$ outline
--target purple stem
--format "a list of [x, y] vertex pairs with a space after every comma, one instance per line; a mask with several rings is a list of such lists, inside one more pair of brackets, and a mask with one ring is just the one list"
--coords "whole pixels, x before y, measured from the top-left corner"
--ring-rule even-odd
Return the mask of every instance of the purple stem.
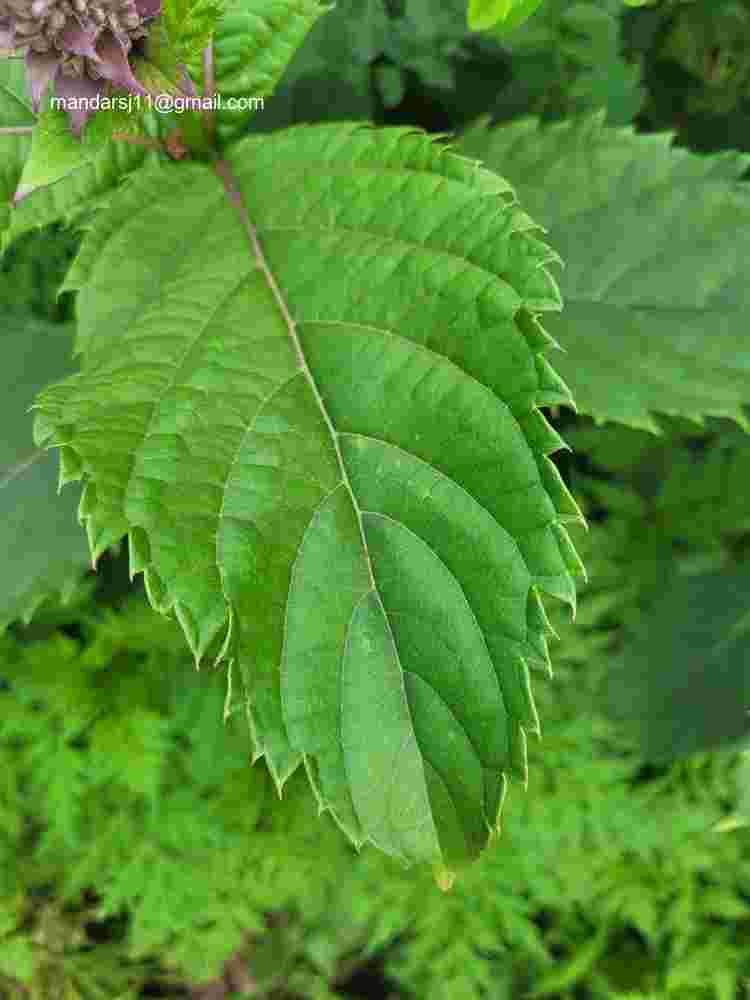
[[[211, 39], [203, 52], [203, 61], [204, 81], [203, 96], [209, 98], [213, 98], [215, 94], [214, 60], [213, 45], [213, 40]], [[215, 115], [213, 109], [208, 108], [204, 112], [204, 120], [206, 136], [210, 145], [213, 144], [215, 133]]]

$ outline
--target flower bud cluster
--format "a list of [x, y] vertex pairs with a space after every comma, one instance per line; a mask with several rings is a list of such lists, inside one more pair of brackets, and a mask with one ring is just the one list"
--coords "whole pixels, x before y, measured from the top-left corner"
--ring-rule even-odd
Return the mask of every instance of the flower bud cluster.
[[[0, 49], [25, 50], [34, 110], [38, 111], [41, 98], [49, 85], [53, 84], [58, 97], [91, 98], [102, 92], [106, 83], [136, 94], [146, 93], [133, 74], [128, 58], [134, 42], [147, 35], [147, 22], [160, 13], [160, 0], [0, 0]], [[85, 111], [72, 115], [74, 130], [79, 131], [87, 116]]]

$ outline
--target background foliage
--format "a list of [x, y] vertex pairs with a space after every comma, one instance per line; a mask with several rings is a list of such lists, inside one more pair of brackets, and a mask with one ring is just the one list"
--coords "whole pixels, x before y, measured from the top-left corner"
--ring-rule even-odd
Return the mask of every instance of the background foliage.
[[[86, 572], [87, 552], [62, 569], [52, 557], [41, 586], [24, 587], [22, 573], [39, 580], [30, 547], [12, 548], [39, 526], [21, 496], [3, 487], [5, 578], [14, 581], [3, 622], [15, 620], [0, 641], [0, 873], [0, 984], [8, 998], [187, 996], [238, 953], [251, 973], [243, 993], [274, 998], [353, 996], [364, 980], [382, 996], [468, 1000], [530, 995], [589, 1000], [740, 1000], [750, 984], [750, 845], [743, 819], [750, 780], [740, 746], [748, 731], [737, 698], [746, 659], [750, 460], [739, 392], [718, 412], [689, 399], [667, 408], [635, 401], [638, 419], [598, 427], [587, 415], [556, 410], [555, 422], [575, 452], [555, 459], [590, 520], [590, 532], [574, 535], [592, 582], [581, 589], [576, 625], [556, 612], [555, 677], [535, 682], [543, 739], [529, 745], [529, 792], [516, 791], [504, 808], [503, 834], [448, 894], [368, 848], [357, 856], [327, 816], [315, 817], [301, 774], [291, 779], [273, 810], [263, 808], [276, 793], [262, 766], [248, 767], [247, 735], [234, 712], [220, 728], [225, 679], [207, 670], [196, 673], [175, 625], [154, 615], [115, 553], [102, 556], [97, 576]], [[701, 161], [702, 183], [733, 186], [747, 168], [750, 67], [750, 8], [747, 3], [671, 0], [623, 12], [617, 0], [575, 3], [549, 0], [517, 31], [475, 34], [466, 27], [466, 4], [428, 0], [344, 0], [316, 23], [252, 131], [276, 129], [296, 122], [360, 117], [453, 132], [482, 114], [498, 124], [527, 115], [568, 124], [537, 139], [533, 120], [494, 134], [469, 132], [463, 141], [517, 185], [523, 206], [550, 227], [550, 240], [575, 274], [591, 217], [566, 192], [577, 169], [621, 170], [626, 180], [669, 159], [669, 138], [656, 136], [639, 166], [632, 136], [670, 128], [678, 145], [699, 152], [728, 151], [724, 159]], [[22, 359], [23, 337], [69, 337], [70, 301], [54, 297], [77, 239], [51, 228], [23, 238], [2, 262], [1, 297], [8, 358]], [[743, 231], [723, 218], [715, 222], [716, 252], [742, 253]], [[727, 684], [708, 726], [702, 679], [718, 673]], [[737, 333], [704, 316], [695, 327], [695, 343]], [[680, 727], [665, 736], [663, 707], [689, 695]], [[696, 213], [711, 203], [685, 160], [681, 183], [694, 186]], [[654, 661], [668, 665], [645, 689], [631, 679]], [[648, 218], [665, 209], [665, 189], [655, 182]], [[718, 358], [742, 364], [740, 348], [722, 347]], [[557, 185], [530, 172], [559, 165]], [[634, 127], [614, 142], [601, 125]], [[744, 309], [741, 286], [722, 299]], [[696, 290], [687, 270], [674, 293]], [[16, 410], [5, 426], [24, 435]], [[744, 211], [746, 194], [733, 188], [737, 211]], [[38, 537], [37, 553], [53, 552], [49, 539]]]

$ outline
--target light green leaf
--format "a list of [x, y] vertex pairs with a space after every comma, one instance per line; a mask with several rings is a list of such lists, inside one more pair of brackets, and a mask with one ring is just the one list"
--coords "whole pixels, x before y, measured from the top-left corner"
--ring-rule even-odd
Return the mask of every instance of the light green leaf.
[[10, 207], [31, 143], [31, 136], [26, 134], [1, 134], [1, 130], [6, 128], [25, 127], [33, 125], [34, 119], [31, 107], [30, 97], [27, 93], [23, 58], [5, 58], [0, 60], [0, 237], [6, 228], [10, 214]]
[[[21, 168], [13, 173], [14, 181], [8, 202], [20, 183], [34, 189], [3, 215], [4, 208], [0, 205], [0, 253], [22, 234], [57, 221], [72, 222], [88, 211], [119, 182], [122, 177], [148, 160], [157, 160], [159, 155], [131, 142], [110, 139], [114, 129], [150, 136], [157, 135], [157, 124], [153, 112], [126, 115], [116, 110], [99, 110], [88, 122], [79, 141], [69, 132], [65, 111], [51, 109], [40, 114], [41, 129], [35, 129], [33, 140], [29, 136], [13, 137], [24, 141], [24, 158], [30, 152], [21, 176]], [[0, 185], [5, 164], [0, 165]], [[8, 141], [8, 137], [0, 136], [0, 144]], [[0, 73], [5, 64], [0, 60]]]
[[745, 920], [750, 916], [750, 908], [746, 902], [740, 898], [732, 887], [720, 888], [716, 886], [709, 886], [703, 890], [701, 896], [702, 910], [706, 913], [719, 919], [731, 922]]
[[736, 787], [736, 807], [734, 812], [724, 820], [729, 829], [742, 826], [750, 826], [750, 752], [746, 748], [740, 755], [735, 777]]
[[53, 183], [72, 171], [79, 169], [87, 163], [88, 155], [80, 140], [72, 134], [68, 115], [64, 110], [57, 108], [48, 108], [39, 114], [33, 134], [30, 154], [24, 165], [19, 185], [21, 191]]
[[514, 0], [469, 0], [468, 17], [469, 27], [473, 30], [483, 30], [491, 27], [496, 23], [505, 20], [513, 8]]
[[398, 22], [389, 18], [385, 0], [339, 0], [326, 8], [292, 56], [272, 94], [272, 98], [252, 120], [249, 127], [254, 132], [269, 132], [285, 127], [294, 122], [313, 121], [370, 120], [375, 114], [375, 91], [371, 82], [372, 66], [387, 50]]
[[[216, 27], [213, 44], [215, 89], [224, 101], [215, 114], [218, 138], [226, 142], [244, 127], [258, 109], [246, 103], [248, 98], [264, 98], [272, 94], [287, 65], [312, 26], [329, 9], [316, 0], [241, 0], [228, 8]], [[202, 63], [194, 61], [189, 67], [203, 94], [204, 72]], [[229, 107], [229, 101], [240, 102], [234, 107]]]
[[7, 127], [28, 125], [33, 123], [34, 118], [31, 106], [31, 100], [27, 84], [24, 62], [23, 57], [5, 57], [0, 60], [0, 127]]
[[177, 61], [187, 63], [200, 54], [208, 44], [226, 5], [225, 0], [164, 0], [161, 18], [154, 24], [159, 24], [165, 32], [169, 41], [169, 45]]
[[0, 941], [0, 974], [17, 980], [29, 982], [34, 974], [34, 947], [28, 935], [20, 934], [4, 937]]
[[504, 171], [533, 217], [542, 221], [566, 262], [561, 284], [566, 304], [564, 315], [552, 317], [547, 325], [566, 352], [555, 363], [572, 388], [579, 410], [602, 422], [610, 420], [659, 433], [653, 413], [674, 414], [699, 421], [706, 415], [729, 417], [746, 426], [742, 405], [750, 402], [750, 345], [746, 330], [750, 299], [745, 263], [750, 255], [750, 192], [737, 181], [750, 163], [749, 156], [732, 152], [703, 157], [671, 146], [671, 134], [638, 135], [630, 128], [604, 128], [601, 114], [544, 128], [533, 118], [488, 130], [480, 124], [464, 135], [459, 148]]
[[398, 858], [456, 867], [477, 856], [497, 824], [507, 773], [526, 781], [526, 731], [540, 732], [528, 667], [549, 668], [542, 591], [575, 606], [574, 574], [583, 570], [562, 523], [581, 516], [548, 455], [563, 445], [537, 407], [571, 398], [540, 354], [549, 344], [537, 314], [560, 309], [559, 293], [546, 265], [557, 259], [501, 178], [410, 130], [335, 125], [299, 128], [241, 141], [229, 156], [242, 211], [209, 166], [181, 163], [142, 171], [119, 190], [85, 238], [69, 284], [77, 288], [82, 372], [40, 396], [36, 439], [71, 455], [85, 485], [81, 503], [93, 554], [128, 532], [132, 571], [142, 571], [154, 607], [175, 612], [196, 658], [219, 655], [237, 662], [256, 757], [263, 755], [279, 789], [303, 760], [316, 795], [356, 844], [369, 841]]
[[4, 316], [2, 331], [3, 351], [2, 421], [4, 430], [0, 442], [0, 550], [4, 553], [0, 590], [0, 631], [16, 618], [29, 619], [35, 609], [47, 596], [68, 595], [89, 563], [84, 533], [76, 522], [76, 498], [72, 489], [57, 495], [58, 475], [53, 456], [35, 448], [32, 435], [32, 419], [28, 411], [37, 392], [46, 384], [65, 375], [71, 370], [72, 330], [70, 326], [43, 321], [25, 313], [15, 312]]
[[495, 27], [496, 31], [502, 32], [511, 30], [522, 23], [533, 14], [535, 10], [541, 6], [543, 0], [469, 0], [468, 24], [472, 30], [485, 30]]

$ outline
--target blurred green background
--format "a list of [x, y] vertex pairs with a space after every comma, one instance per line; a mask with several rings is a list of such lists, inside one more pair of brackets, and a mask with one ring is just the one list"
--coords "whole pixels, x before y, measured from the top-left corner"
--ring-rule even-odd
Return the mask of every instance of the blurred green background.
[[[678, 564], [684, 575], [678, 600], [716, 606], [716, 628], [726, 630], [725, 609], [748, 607], [747, 560], [750, 525], [750, 438], [727, 421], [662, 420], [663, 436], [593, 422], [564, 411], [551, 417], [575, 452], [554, 457], [591, 523], [573, 536], [589, 572], [575, 625], [556, 607], [550, 610], [560, 638], [551, 651], [556, 676], [535, 681], [543, 738], [529, 745], [529, 789], [510, 788], [501, 836], [446, 895], [437, 889], [430, 874], [405, 871], [370, 848], [357, 855], [327, 815], [319, 818], [301, 773], [290, 780], [279, 803], [261, 763], [250, 767], [247, 729], [235, 712], [221, 725], [226, 679], [206, 668], [196, 674], [178, 626], [149, 610], [140, 578], [129, 582], [125, 551], [106, 553], [95, 573], [80, 573], [81, 555], [68, 566], [25, 566], [50, 586], [30, 622], [12, 621], [0, 640], [0, 997], [66, 1000], [191, 996], [193, 1000], [367, 997], [385, 1000], [511, 1000], [526, 996], [581, 1000], [737, 1000], [750, 996], [750, 840], [744, 823], [748, 768], [744, 754], [721, 745], [738, 689], [730, 680], [712, 714], [720, 721], [715, 748], [707, 751], [685, 723], [659, 740], [616, 721], [624, 698], [611, 667], [625, 650], [638, 652], [635, 634], [645, 621], [661, 622], [666, 639], [659, 661], [683, 670], [687, 654], [674, 645], [680, 614], [661, 594]], [[527, 23], [510, 35], [472, 34], [466, 29], [465, 2], [443, 0], [343, 0], [318, 22], [253, 127], [263, 131], [302, 121], [359, 117], [452, 133], [482, 114], [499, 123], [533, 113], [550, 122], [603, 107], [609, 124], [675, 133], [675, 143], [701, 153], [750, 148], [750, 4], [717, 0], [669, 0], [627, 11], [618, 0], [574, 3], [548, 0]], [[6, 317], [32, 312], [40, 324], [70, 338], [72, 301], [55, 297], [78, 240], [58, 228], [24, 236], [0, 262], [0, 304]], [[62, 496], [72, 528], [78, 488], [68, 486]], [[706, 594], [692, 573], [718, 574]], [[26, 585], [13, 569], [21, 600]]]

